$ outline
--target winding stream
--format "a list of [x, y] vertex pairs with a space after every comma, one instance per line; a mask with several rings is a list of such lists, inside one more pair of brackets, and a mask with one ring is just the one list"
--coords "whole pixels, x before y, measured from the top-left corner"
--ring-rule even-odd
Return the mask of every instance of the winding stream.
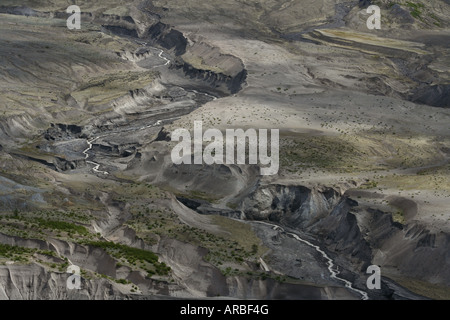
[[[103, 136], [98, 136], [86, 141], [89, 147], [82, 152], [85, 155], [86, 163], [93, 165], [92, 170], [96, 173], [100, 173], [106, 175], [110, 172], [99, 170], [100, 164], [93, 161], [88, 160], [89, 156], [88, 152], [93, 148], [93, 142], [102, 137], [107, 135], [101, 135]], [[122, 134], [124, 132], [137, 130], [141, 130], [152, 127], [161, 125], [163, 121], [173, 120], [179, 117], [174, 117], [170, 118], [159, 120], [154, 123], [149, 125], [143, 126], [137, 129], [135, 128], [131, 128], [127, 130], [121, 130]], [[164, 51], [161, 49], [157, 49], [160, 50], [158, 57], [165, 60], [165, 63], [157, 66], [152, 67], [154, 68], [166, 66], [172, 61], [163, 56]], [[204, 95], [211, 98], [216, 101], [217, 97], [204, 92], [199, 92], [196, 90], [188, 90], [196, 94]], [[143, 44], [146, 45], [146, 43]]]
[[159, 52], [158, 57], [164, 59], [166, 61], [163, 65], [155, 66], [154, 68], [168, 65], [171, 61], [163, 56], [161, 55], [165, 52], [163, 50], [159, 49], [160, 50], [160, 54]]
[[[109, 175], [109, 172], [99, 170], [100, 166], [100, 164], [93, 161], [87, 160], [89, 156], [88, 152], [92, 149], [93, 145], [92, 143], [96, 140], [100, 138], [102, 136], [98, 136], [90, 140], [87, 140], [88, 148], [86, 149], [82, 152], [85, 156], [86, 162], [94, 166], [93, 171], [97, 173], [101, 173], [105, 175]], [[154, 67], [154, 68], [168, 65], [170, 62], [170, 60], [161, 55], [165, 52], [161, 49], [159, 49], [160, 51], [158, 55], [158, 57], [165, 60], [165, 63], [161, 65], [157, 66]], [[150, 125], [137, 129], [139, 130], [157, 125], [158, 125], [162, 122], [159, 120], [154, 124]]]
[[101, 137], [99, 136], [87, 141], [88, 147], [88, 148], [82, 152], [85, 156], [86, 162], [87, 163], [94, 165], [93, 170], [94, 172], [99, 173], [104, 173], [102, 174], [106, 175], [110, 174], [106, 171], [101, 171], [99, 170], [100, 166], [101, 165], [97, 163], [92, 161], [87, 160], [89, 157], [88, 151], [89, 151], [92, 149], [93, 145], [92, 143], [99, 138]]
[[330, 277], [339, 281], [344, 282], [346, 288], [355, 292], [362, 296], [361, 299], [364, 300], [368, 300], [369, 298], [366, 292], [355, 288], [352, 285], [349, 281], [338, 276], [339, 272], [335, 267], [335, 265], [333, 261], [320, 247], [313, 244], [308, 241], [301, 238], [297, 235], [293, 233], [286, 232], [283, 228], [277, 225], [265, 222], [255, 221], [255, 222], [271, 226], [274, 230], [278, 230], [287, 234], [291, 236], [295, 239], [306, 244], [314, 249], [321, 254], [324, 259], [326, 259], [329, 272], [330, 272]]
[[214, 100], [217, 100], [218, 98], [214, 96], [207, 93], [201, 92], [196, 91], [198, 90], [192, 90], [190, 91], [197, 94], [201, 94], [204, 95], [208, 97], [211, 97], [213, 101]]

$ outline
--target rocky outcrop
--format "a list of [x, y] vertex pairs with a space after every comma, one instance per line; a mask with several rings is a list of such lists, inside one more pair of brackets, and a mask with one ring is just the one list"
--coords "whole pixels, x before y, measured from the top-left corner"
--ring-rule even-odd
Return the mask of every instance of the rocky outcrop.
[[242, 209], [247, 219], [256, 220], [269, 220], [293, 228], [301, 228], [309, 226], [328, 215], [339, 202], [340, 197], [336, 190], [330, 188], [318, 189], [312, 189], [302, 186], [269, 185], [261, 187], [242, 203]]
[[185, 74], [191, 78], [202, 80], [213, 88], [217, 88], [224, 85], [227, 90], [232, 94], [239, 92], [242, 88], [242, 86], [246, 79], [247, 75], [247, 71], [243, 69], [238, 73], [234, 76], [227, 75], [222, 73], [218, 73], [208, 70], [197, 69], [188, 63], [178, 59], [171, 67], [178, 69], [182, 69]]
[[83, 128], [79, 126], [76, 125], [58, 124], [51, 123], [49, 129], [45, 132], [44, 137], [47, 140], [57, 140], [59, 141], [64, 140], [68, 140], [81, 137], [82, 130]]
[[158, 22], [150, 27], [148, 30], [147, 35], [150, 39], [154, 41], [164, 48], [168, 50], [173, 50], [177, 56], [181, 55], [185, 53], [188, 41], [183, 35], [182, 33], [161, 22]]

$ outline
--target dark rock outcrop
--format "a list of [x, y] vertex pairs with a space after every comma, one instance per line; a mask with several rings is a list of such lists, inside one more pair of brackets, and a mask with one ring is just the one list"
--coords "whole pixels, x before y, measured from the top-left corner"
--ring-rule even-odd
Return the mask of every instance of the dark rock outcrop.
[[446, 108], [450, 107], [450, 85], [441, 84], [441, 85], [424, 86], [420, 89], [418, 89], [411, 100], [417, 102], [428, 105], [438, 107], [442, 107]]

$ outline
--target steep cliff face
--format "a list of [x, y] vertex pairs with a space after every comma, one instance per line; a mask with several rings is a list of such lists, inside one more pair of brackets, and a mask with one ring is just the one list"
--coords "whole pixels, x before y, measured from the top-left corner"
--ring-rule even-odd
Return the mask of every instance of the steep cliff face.
[[318, 235], [320, 239], [324, 239], [324, 243], [331, 249], [336, 252], [342, 254], [347, 254], [363, 262], [370, 262], [371, 258], [371, 253], [370, 244], [364, 238], [357, 220], [354, 214], [351, 212], [352, 208], [358, 205], [357, 202], [345, 197], [340, 199], [339, 203], [335, 206], [329, 215], [322, 219], [308, 230]]
[[438, 85], [424, 85], [419, 88], [412, 96], [411, 100], [424, 104], [430, 105], [438, 107], [450, 107], [450, 85], [446, 84], [440, 84]]
[[115, 288], [110, 282], [104, 279], [90, 280], [82, 280], [80, 290], [67, 290], [67, 280], [70, 275], [66, 273], [49, 272], [45, 267], [35, 264], [29, 265], [12, 265], [0, 266], [0, 300], [62, 300], [71, 299], [75, 300], [96, 299], [114, 300], [119, 298], [126, 299], [127, 295], [122, 293], [119, 289]]
[[329, 214], [333, 208], [337, 205], [340, 197], [334, 189], [328, 188], [321, 190], [315, 190], [302, 186], [271, 185], [262, 187], [252, 194], [249, 198], [244, 200], [242, 207], [246, 217], [255, 220], [270, 220], [288, 226], [301, 229], [310, 225]]
[[1, 243], [19, 247], [32, 248], [43, 250], [49, 250], [60, 256], [66, 257], [71, 263], [98, 273], [114, 277], [116, 276], [116, 261], [112, 258], [102, 249], [87, 245], [80, 245], [75, 243], [54, 239], [50, 239], [46, 241], [35, 239], [23, 239], [19, 237], [2, 234], [0, 234], [0, 239]]
[[[24, 300], [57, 299], [125, 299], [130, 289], [105, 278], [81, 276], [81, 290], [68, 290], [67, 281], [71, 274], [65, 272], [69, 263], [77, 265], [83, 270], [91, 270], [109, 276], [116, 277], [116, 262], [104, 250], [87, 246], [83, 246], [54, 239], [47, 241], [35, 239], [23, 239], [19, 237], [0, 234], [0, 243], [13, 246], [31, 249], [45, 250], [43, 254], [35, 252], [28, 262], [7, 261], [6, 264], [0, 265], [0, 299]], [[54, 269], [66, 262], [59, 271]], [[69, 260], [63, 260], [58, 256], [64, 256]], [[52, 256], [46, 252], [53, 252]]]
[[172, 66], [172, 68], [181, 69], [185, 74], [191, 78], [202, 80], [206, 83], [213, 88], [221, 88], [230, 93], [234, 94], [240, 91], [245, 80], [247, 76], [247, 72], [244, 68], [238, 73], [234, 76], [232, 76], [207, 70], [198, 69], [183, 60], [177, 59], [175, 63]]
[[188, 41], [183, 35], [182, 33], [161, 22], [157, 22], [148, 29], [147, 36], [154, 41], [155, 41], [164, 48], [168, 50], [173, 50], [176, 55], [179, 56], [185, 53]]

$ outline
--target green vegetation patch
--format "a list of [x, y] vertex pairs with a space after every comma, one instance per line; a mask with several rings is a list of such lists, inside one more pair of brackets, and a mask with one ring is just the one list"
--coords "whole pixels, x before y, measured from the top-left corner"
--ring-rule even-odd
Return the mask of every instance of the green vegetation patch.
[[67, 236], [78, 239], [81, 237], [86, 238], [93, 238], [94, 234], [90, 233], [86, 227], [79, 224], [88, 223], [92, 217], [90, 214], [72, 210], [67, 212], [57, 211], [43, 211], [21, 212], [16, 209], [12, 214], [6, 215], [0, 215], [0, 232], [11, 235], [15, 235], [27, 239], [32, 238], [45, 240], [45, 234], [49, 234], [49, 231], [55, 234], [59, 237]]
[[34, 220], [39, 224], [40, 227], [67, 232], [70, 233], [70, 232], [74, 232], [83, 235], [85, 235], [89, 233], [87, 229], [83, 226], [78, 225], [71, 223], [63, 221], [49, 220], [47, 220], [40, 218]]
[[53, 251], [45, 250], [41, 250], [34, 248], [28, 248], [19, 246], [4, 244], [0, 244], [0, 259], [3, 258], [16, 262], [22, 263], [26, 263], [30, 262], [30, 259], [33, 254], [38, 253], [49, 256], [55, 257], [57, 255]]
[[185, 197], [183, 198], [202, 200], [212, 203], [217, 203], [218, 200], [220, 200], [220, 196], [209, 194], [205, 192], [196, 190], [192, 190], [187, 193], [183, 193], [175, 191], [175, 194], [179, 197]]
[[396, 222], [403, 224], [405, 224], [405, 220], [404, 216], [403, 211], [399, 210], [392, 214], [393, 221]]
[[261, 241], [256, 235], [253, 231], [251, 226], [244, 222], [233, 220], [229, 218], [221, 216], [211, 216], [212, 222], [220, 227], [228, 234], [224, 236], [230, 240], [235, 240], [244, 250], [252, 255], [263, 255], [268, 249], [262, 245]]
[[280, 168], [287, 171], [300, 173], [306, 169], [329, 171], [336, 173], [362, 172], [400, 168], [417, 168], [431, 166], [444, 160], [441, 150], [442, 146], [449, 144], [445, 139], [438, 140], [430, 136], [422, 136], [402, 135], [389, 132], [370, 131], [356, 135], [345, 134], [337, 136], [328, 136], [320, 135], [314, 136], [285, 134], [280, 139]]
[[[14, 246], [5, 244], [0, 244], [0, 257], [10, 258], [11, 259], [15, 261], [24, 261], [24, 256], [28, 254], [32, 254], [38, 250], [36, 249], [32, 249], [18, 246]], [[26, 259], [25, 259], [26, 262], [28, 260]]]
[[424, 4], [423, 4], [419, 2], [418, 3], [407, 1], [406, 4], [410, 9], [410, 12], [413, 17], [417, 19], [421, 19], [421, 16], [423, 8], [425, 7]]
[[299, 169], [312, 168], [331, 169], [341, 171], [345, 171], [352, 170], [364, 161], [366, 157], [365, 153], [355, 147], [354, 143], [344, 140], [338, 137], [328, 136], [306, 136], [302, 137], [297, 137], [293, 139], [282, 139], [280, 149], [280, 163], [282, 169], [299, 170]]
[[171, 268], [164, 263], [158, 261], [158, 256], [153, 252], [137, 248], [131, 247], [125, 245], [112, 242], [100, 241], [85, 241], [84, 244], [90, 245], [95, 247], [102, 248], [113, 256], [117, 258], [124, 258], [130, 263], [134, 265], [138, 262], [142, 264], [146, 262], [154, 266], [154, 270], [146, 269], [150, 276], [155, 273], [162, 276], [169, 274]]

